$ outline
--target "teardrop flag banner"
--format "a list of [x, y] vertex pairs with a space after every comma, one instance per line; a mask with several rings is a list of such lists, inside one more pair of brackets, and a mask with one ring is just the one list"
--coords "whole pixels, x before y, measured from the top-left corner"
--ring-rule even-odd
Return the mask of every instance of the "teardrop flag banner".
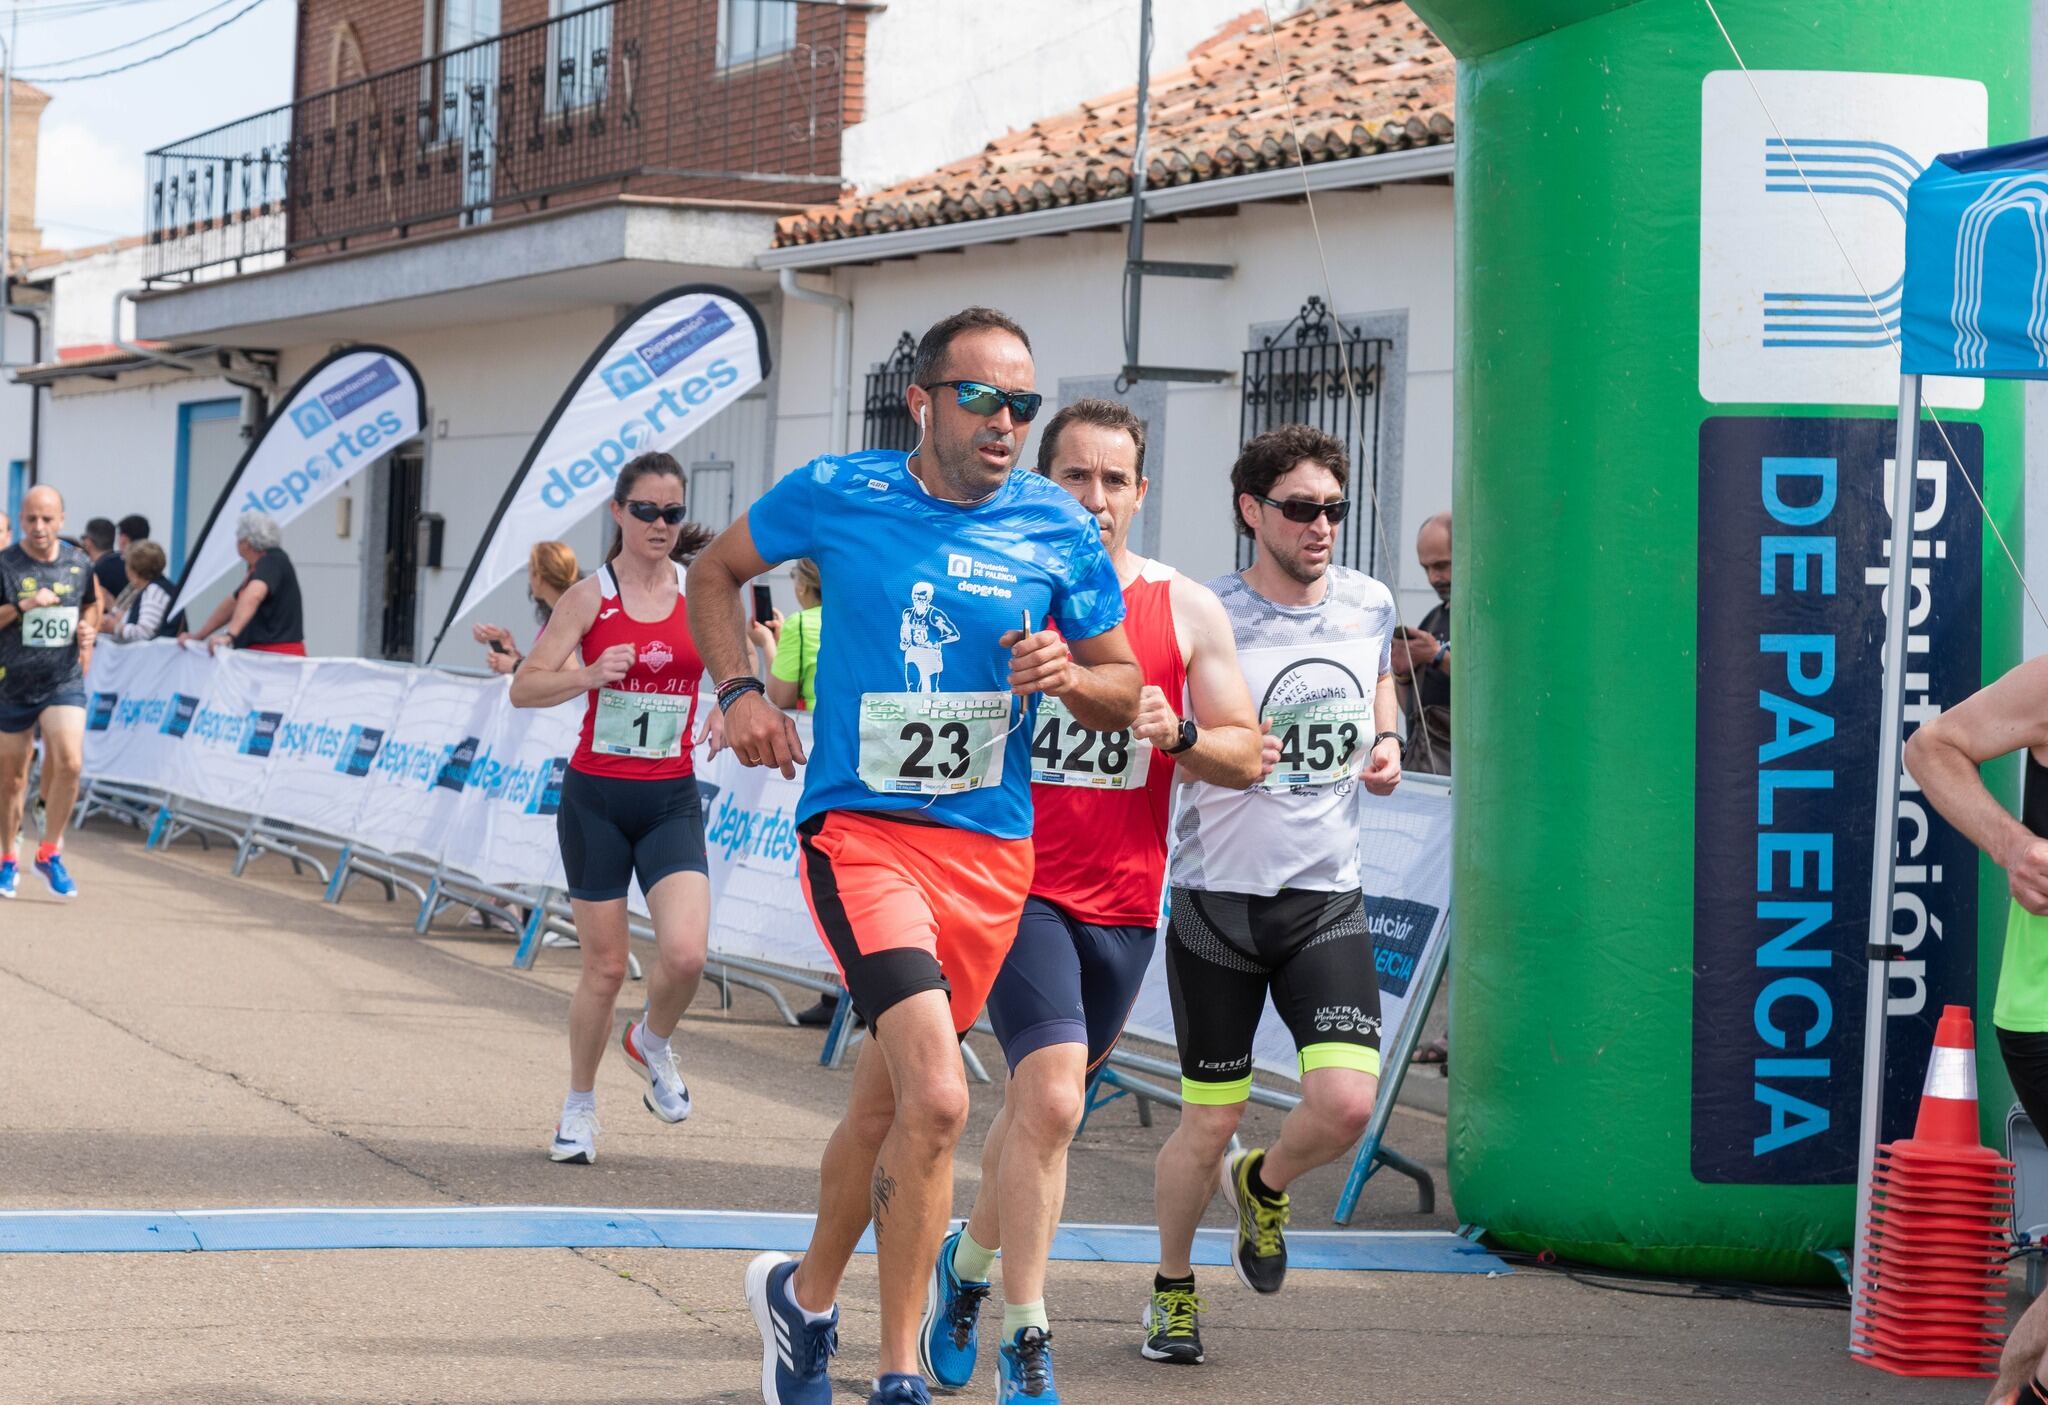
[[504, 580], [524, 571], [533, 543], [558, 539], [608, 499], [619, 468], [641, 453], [672, 448], [762, 381], [771, 366], [765, 328], [757, 311], [739, 294], [715, 285], [691, 284], [669, 290], [627, 314], [585, 362], [535, 438], [499, 504], [428, 655], [429, 662], [452, 626]]

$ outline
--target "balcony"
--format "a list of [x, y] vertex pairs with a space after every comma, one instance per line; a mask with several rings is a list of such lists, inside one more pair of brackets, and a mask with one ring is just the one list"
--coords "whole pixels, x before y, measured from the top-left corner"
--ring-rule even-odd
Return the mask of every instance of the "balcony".
[[[230, 123], [148, 153], [146, 277], [156, 282], [210, 279], [624, 194], [792, 206], [837, 198], [841, 130], [860, 116], [860, 64], [868, 5], [815, 0], [607, 0]], [[735, 15], [745, 15], [750, 32], [735, 34]]]

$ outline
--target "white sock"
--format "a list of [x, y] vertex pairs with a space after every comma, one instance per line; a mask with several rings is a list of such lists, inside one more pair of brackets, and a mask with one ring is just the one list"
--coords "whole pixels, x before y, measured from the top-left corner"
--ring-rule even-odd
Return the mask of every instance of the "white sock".
[[669, 1038], [655, 1035], [648, 1026], [645, 1010], [637, 1025], [638, 1032], [636, 1037], [643, 1053], [651, 1059], [667, 1052], [669, 1045]]
[[584, 1112], [594, 1114], [595, 1110], [595, 1097], [594, 1090], [579, 1092], [571, 1089], [566, 1096], [563, 1107], [564, 1118], [573, 1111], [580, 1110]]
[[815, 1324], [830, 1321], [832, 1312], [815, 1313], [803, 1307], [794, 1294], [794, 1273], [785, 1280], [785, 1295], [790, 1304], [796, 1308], [809, 1323]]

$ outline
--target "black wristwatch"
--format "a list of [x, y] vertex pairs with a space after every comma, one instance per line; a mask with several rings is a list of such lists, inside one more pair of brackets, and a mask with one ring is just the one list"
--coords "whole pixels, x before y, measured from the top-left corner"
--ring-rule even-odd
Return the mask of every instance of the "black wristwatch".
[[1164, 755], [1178, 755], [1189, 750], [1196, 745], [1200, 733], [1197, 724], [1193, 718], [1183, 718], [1180, 725], [1178, 739], [1174, 745], [1162, 749]]
[[1397, 744], [1401, 743], [1401, 734], [1395, 731], [1384, 731], [1376, 734], [1374, 738], [1370, 749], [1375, 749], [1382, 742], [1390, 739], [1395, 740]]

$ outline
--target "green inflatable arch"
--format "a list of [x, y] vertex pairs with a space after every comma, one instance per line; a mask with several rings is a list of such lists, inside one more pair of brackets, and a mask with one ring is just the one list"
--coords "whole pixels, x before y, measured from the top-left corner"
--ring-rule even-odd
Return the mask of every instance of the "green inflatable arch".
[[[1712, 1276], [1813, 1280], [1851, 1239], [1880, 642], [1884, 464], [1892, 455], [1897, 355], [1882, 349], [1901, 266], [1904, 185], [1933, 154], [2025, 135], [2027, 0], [1937, 6], [1894, 0], [1718, 0], [1754, 80], [1742, 75], [1703, 0], [1411, 0], [1459, 60], [1456, 405], [1459, 686], [1451, 1174], [1459, 1215], [1508, 1243], [1600, 1263]], [[1958, 475], [1970, 473], [2017, 552], [2021, 480], [2020, 391], [2011, 383], [1932, 387], [1956, 455], [1922, 422], [1925, 573], [1917, 578], [1908, 708], [1948, 705], [2016, 660], [2019, 592]], [[1941, 1002], [1974, 1003], [1984, 1049], [2005, 909], [2003, 882], [1939, 824], [1924, 826], [1910, 783], [1901, 807], [1901, 891], [1885, 1137], [1906, 1134]], [[1994, 1053], [1980, 1061], [1986, 1134], [1997, 1145], [2010, 1095]]]

